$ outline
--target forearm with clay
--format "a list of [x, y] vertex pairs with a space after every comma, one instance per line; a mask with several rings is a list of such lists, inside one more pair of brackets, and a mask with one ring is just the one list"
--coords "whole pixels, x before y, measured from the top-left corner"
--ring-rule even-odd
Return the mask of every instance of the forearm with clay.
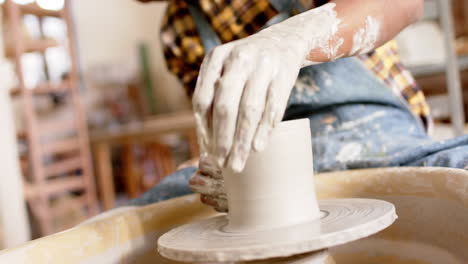
[[[413, 23], [422, 15], [424, 0], [337, 0], [330, 3], [336, 5], [334, 9], [338, 20], [336, 34], [329, 38], [328, 46], [320, 47], [315, 47], [312, 44], [305, 62], [307, 63], [327, 62], [338, 58], [352, 56], [367, 53], [380, 46], [392, 39], [407, 26]], [[303, 31], [303, 36], [307, 36], [306, 27], [302, 27]], [[289, 20], [292, 20], [303, 15], [301, 14]], [[313, 24], [309, 26], [313, 29]]]
[[392, 38], [405, 27], [415, 21], [422, 12], [423, 0], [337, 0], [320, 7], [300, 14], [246, 38], [217, 47], [207, 55], [202, 65], [193, 100], [201, 152], [212, 155], [219, 167], [228, 167], [238, 172], [242, 170], [251, 150], [260, 151], [264, 149], [271, 130], [280, 122], [284, 113], [289, 95], [299, 72], [300, 68], [306, 65], [325, 62], [340, 58], [369, 52]]
[[423, 0], [337, 0], [320, 8], [314, 9], [291, 18], [247, 38], [218, 47], [207, 56], [202, 67], [193, 100], [201, 150], [203, 157], [200, 163], [200, 169], [192, 178], [190, 184], [195, 191], [201, 193], [204, 202], [222, 211], [227, 210], [222, 178], [220, 174], [222, 166], [228, 166], [238, 171], [242, 170], [251, 148], [258, 151], [264, 148], [271, 130], [281, 120], [290, 93], [300, 68], [307, 65], [325, 62], [343, 57], [366, 53], [390, 40], [405, 27], [418, 19], [422, 13]]

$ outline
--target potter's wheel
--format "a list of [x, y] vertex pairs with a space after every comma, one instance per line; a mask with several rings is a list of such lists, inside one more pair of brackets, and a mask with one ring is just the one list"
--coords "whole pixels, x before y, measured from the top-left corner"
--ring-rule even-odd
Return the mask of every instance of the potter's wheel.
[[234, 233], [223, 230], [228, 224], [228, 216], [220, 216], [200, 221], [174, 229], [160, 238], [158, 242], [161, 255], [174, 260], [181, 261], [209, 262], [244, 261], [290, 256], [319, 250], [339, 245], [365, 237], [378, 232], [392, 224], [396, 218], [395, 208], [392, 204], [384, 201], [367, 199], [342, 199], [338, 200], [328, 200], [318, 201], [322, 213], [320, 219], [307, 223], [268, 230], [244, 233]]
[[173, 260], [189, 262], [223, 262], [259, 260], [273, 258], [284, 258], [337, 246], [369, 236], [382, 230], [391, 225], [396, 219], [395, 207], [389, 202], [370, 199], [346, 199], [317, 201], [313, 174], [312, 145], [309, 119], [302, 119], [282, 123], [273, 130], [267, 148], [260, 152], [251, 152], [243, 172], [238, 173], [227, 168], [222, 171], [228, 202], [228, 215], [211, 218], [179, 227], [162, 236], [158, 242], [158, 249], [161, 255]]

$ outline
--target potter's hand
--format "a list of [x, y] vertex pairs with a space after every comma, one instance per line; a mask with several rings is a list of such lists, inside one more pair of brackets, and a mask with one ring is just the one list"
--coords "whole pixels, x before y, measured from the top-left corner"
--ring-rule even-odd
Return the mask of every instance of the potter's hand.
[[252, 148], [257, 151], [261, 151], [264, 147], [270, 132], [282, 119], [290, 92], [307, 54], [307, 43], [293, 33], [288, 33], [272, 27], [247, 38], [226, 44], [218, 47], [208, 54], [202, 65], [193, 100], [201, 151], [206, 153], [210, 153], [216, 157], [216, 163], [221, 167], [227, 166], [238, 172], [243, 169], [248, 156]]
[[227, 202], [226, 195], [224, 187], [224, 180], [222, 179], [221, 170], [214, 161], [213, 159], [205, 155], [200, 158], [199, 169], [192, 176], [190, 180], [190, 186], [193, 191], [201, 194], [201, 201], [206, 204], [213, 207], [220, 212], [227, 212]]
[[202, 153], [210, 153], [214, 155], [218, 164], [223, 167], [227, 166], [238, 172], [242, 170], [251, 149], [259, 151], [263, 149], [271, 130], [282, 118], [289, 95], [301, 66], [315, 63], [326, 62], [343, 57], [367, 53], [391, 39], [405, 27], [415, 21], [422, 12], [424, 0], [334, 0], [327, 4], [292, 17], [249, 37], [220, 46], [208, 54], [202, 65], [193, 100], [200, 146]]

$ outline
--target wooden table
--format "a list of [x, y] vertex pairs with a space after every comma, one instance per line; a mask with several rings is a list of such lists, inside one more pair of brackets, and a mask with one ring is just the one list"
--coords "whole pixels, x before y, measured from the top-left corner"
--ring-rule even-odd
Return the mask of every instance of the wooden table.
[[102, 201], [104, 210], [108, 210], [114, 208], [115, 200], [115, 191], [111, 159], [111, 147], [116, 145], [129, 143], [143, 142], [165, 134], [177, 133], [182, 134], [187, 134], [191, 139], [191, 149], [192, 155], [198, 152], [194, 149], [197, 148], [194, 131], [195, 127], [194, 117], [191, 111], [177, 113], [157, 116], [149, 119], [143, 122], [134, 123], [121, 126], [117, 129], [92, 131], [90, 136], [93, 147], [94, 156], [96, 167], [96, 172], [100, 197]]

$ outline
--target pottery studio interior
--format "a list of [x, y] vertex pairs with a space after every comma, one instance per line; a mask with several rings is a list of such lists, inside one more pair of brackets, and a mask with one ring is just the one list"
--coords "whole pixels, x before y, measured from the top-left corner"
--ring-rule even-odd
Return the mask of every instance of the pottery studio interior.
[[0, 264], [58, 263], [195, 263], [257, 264], [264, 263], [317, 264], [468, 264], [468, 0], [31, 0], [0, 0]]

